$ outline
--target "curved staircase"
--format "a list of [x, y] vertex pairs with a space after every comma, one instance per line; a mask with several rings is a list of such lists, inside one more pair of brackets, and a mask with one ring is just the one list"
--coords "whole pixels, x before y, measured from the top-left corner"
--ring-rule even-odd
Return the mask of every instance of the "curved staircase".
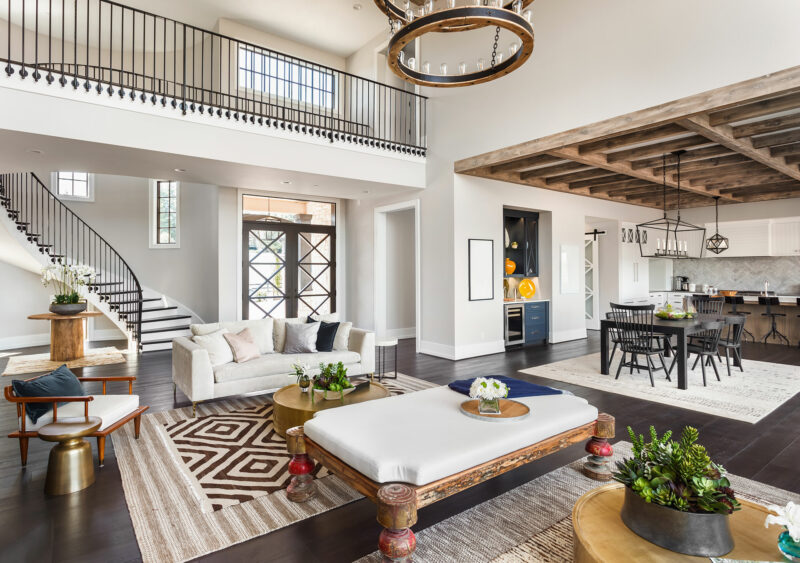
[[0, 204], [11, 222], [10, 234], [43, 266], [50, 264], [87, 265], [96, 272], [95, 279], [87, 285], [87, 301], [104, 314], [126, 335], [130, 347], [136, 347], [142, 352], [170, 348], [172, 339], [189, 333], [189, 323], [201, 321], [194, 313], [179, 303], [142, 286], [131, 268], [108, 242], [57, 198], [33, 172], [0, 174]]

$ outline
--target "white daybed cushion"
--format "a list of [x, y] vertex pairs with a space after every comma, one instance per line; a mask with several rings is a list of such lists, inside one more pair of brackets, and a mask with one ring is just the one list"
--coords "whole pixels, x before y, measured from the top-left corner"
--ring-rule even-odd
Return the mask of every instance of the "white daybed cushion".
[[[98, 430], [102, 431], [139, 407], [139, 395], [94, 395], [94, 400], [89, 402], [89, 415], [101, 418], [102, 423]], [[56, 421], [65, 422], [84, 420], [84, 402], [70, 402], [57, 408], [58, 416]], [[51, 410], [38, 419], [35, 425], [26, 414], [26, 431], [34, 431], [53, 421], [53, 411]]]
[[377, 483], [402, 482], [418, 485], [430, 483], [596, 420], [599, 411], [584, 399], [570, 395], [555, 395], [515, 399], [531, 407], [531, 415], [526, 419], [518, 422], [500, 423], [475, 420], [461, 413], [458, 405], [469, 398], [445, 386], [321, 411], [304, 425], [306, 435], [329, 452]]

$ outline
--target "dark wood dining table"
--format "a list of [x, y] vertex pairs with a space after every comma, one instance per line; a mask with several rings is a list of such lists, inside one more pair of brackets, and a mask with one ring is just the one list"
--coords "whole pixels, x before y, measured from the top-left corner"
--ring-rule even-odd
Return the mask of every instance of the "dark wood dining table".
[[[678, 389], [688, 390], [687, 344], [690, 336], [697, 334], [705, 330], [706, 324], [710, 322], [724, 322], [735, 317], [728, 316], [706, 315], [701, 314], [692, 319], [669, 320], [654, 318], [653, 330], [654, 334], [662, 334], [670, 338], [674, 335], [676, 341], [673, 345], [675, 352], [675, 364], [677, 368]], [[610, 319], [601, 319], [601, 373], [605, 375], [609, 374], [610, 367], [609, 362], [609, 345], [610, 327], [614, 327], [614, 321]], [[734, 353], [733, 363], [736, 367], [740, 367], [739, 360]], [[665, 355], [670, 357], [670, 347], [666, 347]]]

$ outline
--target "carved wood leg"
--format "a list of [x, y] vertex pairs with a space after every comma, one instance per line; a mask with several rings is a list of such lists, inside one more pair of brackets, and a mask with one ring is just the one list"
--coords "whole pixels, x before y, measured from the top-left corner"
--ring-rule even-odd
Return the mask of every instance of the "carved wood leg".
[[20, 437], [19, 440], [21, 460], [21, 465], [24, 467], [27, 463], [27, 459], [29, 438], [27, 437]]
[[141, 419], [141, 414], [134, 418], [134, 423], [135, 439], [139, 439], [140, 435]]
[[610, 458], [613, 453], [613, 448], [607, 439], [615, 437], [615, 418], [605, 413], [599, 413], [594, 435], [586, 445], [585, 450], [589, 455], [583, 467], [583, 473], [594, 480], [606, 481], [612, 479], [612, 474], [608, 464]]
[[404, 563], [412, 561], [412, 557], [416, 547], [416, 538], [411, 528], [417, 521], [416, 495], [413, 489], [406, 485], [395, 483], [382, 486], [378, 491], [377, 496], [378, 513], [377, 520], [384, 528], [379, 535], [379, 549], [382, 553], [384, 562], [397, 562]]
[[98, 436], [97, 439], [98, 454], [99, 466], [103, 467], [104, 463], [105, 447], [105, 436]]
[[286, 432], [287, 448], [288, 452], [292, 457], [289, 463], [288, 470], [292, 477], [287, 488], [287, 498], [291, 501], [299, 503], [308, 501], [317, 494], [317, 485], [311, 474], [315, 465], [314, 461], [307, 455], [304, 437], [304, 430], [302, 426], [290, 428]]

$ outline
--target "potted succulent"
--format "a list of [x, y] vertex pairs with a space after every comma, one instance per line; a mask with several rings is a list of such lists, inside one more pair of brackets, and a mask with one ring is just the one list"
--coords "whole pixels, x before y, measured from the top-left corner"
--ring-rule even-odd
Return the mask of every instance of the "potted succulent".
[[506, 384], [496, 379], [479, 377], [475, 379], [471, 385], [469, 394], [470, 398], [479, 400], [478, 411], [481, 414], [487, 414], [494, 415], [501, 414], [500, 399], [508, 396], [509, 389]]
[[56, 291], [49, 309], [53, 313], [63, 315], [74, 315], [86, 310], [87, 304], [80, 294], [81, 288], [94, 281], [95, 273], [93, 268], [83, 265], [60, 264], [47, 266], [42, 269], [41, 278], [42, 284], [46, 287], [52, 285]]
[[314, 376], [313, 381], [313, 386], [314, 394], [322, 398], [327, 400], [339, 398], [343, 401], [345, 395], [356, 389], [347, 377], [347, 370], [341, 361], [336, 364], [320, 364], [320, 373]]
[[698, 432], [694, 427], [684, 427], [680, 441], [670, 440], [673, 432], [667, 431], [660, 439], [651, 425], [649, 443], [642, 435], [636, 436], [629, 426], [628, 430], [633, 446], [633, 456], [617, 463], [618, 472], [613, 475], [616, 480], [626, 485], [624, 502], [621, 515], [624, 523], [634, 532], [651, 542], [670, 550], [690, 555], [711, 557], [724, 555], [734, 549], [729, 524], [729, 515], [740, 507], [723, 467], [711, 461], [704, 447], [697, 444]]
[[302, 363], [304, 364], [293, 364], [294, 374], [289, 377], [296, 377], [296, 382], [302, 393], [308, 393], [311, 383], [311, 379], [308, 374], [311, 369], [308, 364]]

